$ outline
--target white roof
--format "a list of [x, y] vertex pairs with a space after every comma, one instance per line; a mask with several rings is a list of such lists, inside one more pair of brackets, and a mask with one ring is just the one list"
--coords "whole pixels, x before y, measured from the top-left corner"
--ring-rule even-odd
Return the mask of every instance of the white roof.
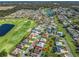
[[47, 42], [46, 41], [46, 39], [45, 38], [41, 38], [40, 42], [41, 41]]
[[69, 52], [63, 49], [61, 49], [61, 53], [67, 53]]
[[56, 42], [56, 45], [58, 45], [62, 46], [63, 45], [62, 42]]
[[44, 47], [45, 43], [41, 42], [40, 41], [37, 45], [37, 46]]

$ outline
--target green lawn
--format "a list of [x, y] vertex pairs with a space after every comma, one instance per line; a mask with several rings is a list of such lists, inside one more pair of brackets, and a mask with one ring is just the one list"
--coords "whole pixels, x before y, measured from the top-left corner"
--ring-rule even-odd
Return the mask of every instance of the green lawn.
[[0, 52], [5, 49], [7, 53], [10, 53], [12, 49], [16, 48], [15, 47], [23, 38], [28, 36], [30, 32], [29, 30], [31, 30], [34, 26], [35, 28], [36, 23], [34, 21], [30, 20], [29, 20], [26, 18], [21, 18], [17, 19], [7, 19], [6, 21], [4, 20], [0, 20], [0, 24], [6, 24], [4, 23], [13, 24], [15, 25], [6, 35], [2, 36], [0, 36]]
[[73, 56], [78, 57], [79, 56], [76, 52], [75, 50], [76, 48], [73, 42], [71, 41], [73, 40], [69, 33], [63, 28], [63, 24], [60, 24], [58, 21], [58, 19], [56, 15], [55, 17], [55, 21], [58, 26], [58, 30], [64, 32], [65, 36], [65, 38], [70, 48], [73, 55]]

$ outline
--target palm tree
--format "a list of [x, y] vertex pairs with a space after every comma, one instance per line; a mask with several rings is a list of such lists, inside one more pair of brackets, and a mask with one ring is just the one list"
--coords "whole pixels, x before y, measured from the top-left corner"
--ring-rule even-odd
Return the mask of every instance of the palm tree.
[[4, 57], [7, 56], [7, 52], [4, 50], [0, 52], [0, 57]]

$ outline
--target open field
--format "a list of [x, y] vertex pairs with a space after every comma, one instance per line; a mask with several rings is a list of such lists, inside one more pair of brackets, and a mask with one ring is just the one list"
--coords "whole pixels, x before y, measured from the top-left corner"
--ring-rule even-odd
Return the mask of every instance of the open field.
[[0, 20], [0, 24], [8, 24], [6, 23], [10, 24], [14, 24], [15, 25], [6, 35], [2, 36], [0, 36], [0, 52], [4, 50], [8, 53], [9, 53], [15, 48], [18, 43], [20, 43], [20, 42], [23, 38], [28, 36], [32, 28], [36, 25], [34, 21], [26, 19], [27, 18], [20, 18], [15, 20], [13, 19]]
[[16, 6], [0, 6], [0, 10], [5, 10], [14, 8]]

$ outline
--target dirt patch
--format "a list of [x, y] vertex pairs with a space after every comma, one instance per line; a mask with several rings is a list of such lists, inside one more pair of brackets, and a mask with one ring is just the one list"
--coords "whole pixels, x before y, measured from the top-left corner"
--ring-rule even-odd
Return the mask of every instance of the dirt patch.
[[14, 8], [16, 6], [0, 6], [0, 10], [5, 10]]

